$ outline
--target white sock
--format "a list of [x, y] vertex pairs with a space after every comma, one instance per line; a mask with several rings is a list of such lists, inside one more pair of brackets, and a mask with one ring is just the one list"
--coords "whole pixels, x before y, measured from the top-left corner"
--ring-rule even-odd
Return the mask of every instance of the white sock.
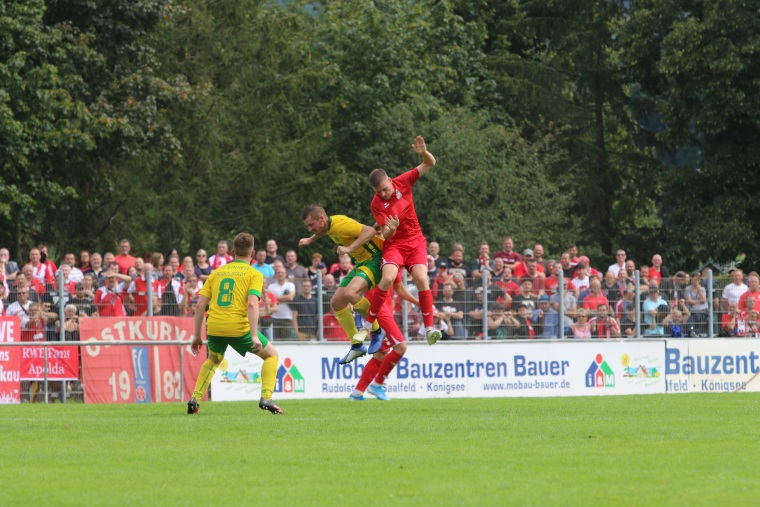
[[352, 394], [356, 397], [362, 396], [364, 394], [363, 392], [358, 390], [359, 389], [354, 389]]

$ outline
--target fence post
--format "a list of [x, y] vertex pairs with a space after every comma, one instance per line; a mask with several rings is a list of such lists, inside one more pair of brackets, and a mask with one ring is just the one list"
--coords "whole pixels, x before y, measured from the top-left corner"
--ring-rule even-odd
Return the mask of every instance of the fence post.
[[[59, 269], [57, 274], [58, 288], [58, 300], [59, 334], [59, 341], [65, 341], [65, 315], [64, 292], [65, 291], [64, 282], [63, 270]], [[61, 383], [61, 402], [65, 404], [66, 398], [66, 385], [67, 381], [63, 380]], [[47, 379], [47, 348], [45, 349], [46, 357], [45, 374]], [[46, 384], [46, 398], [47, 396], [47, 382]]]
[[640, 289], [640, 273], [639, 269], [634, 271], [635, 292], [634, 296], [635, 304], [635, 338], [641, 338], [641, 312]]
[[[147, 299], [148, 297], [147, 306], [147, 316], [152, 318], [153, 314], [153, 302], [152, 298], [153, 294], [152, 285], [152, 271], [146, 271], [145, 276], [147, 287]], [[170, 289], [171, 280], [168, 286]]]
[[324, 297], [323, 288], [322, 272], [321, 269], [317, 269], [317, 289], [318, 311], [318, 326], [317, 333], [319, 341], [324, 341], [324, 325], [323, 320], [324, 316], [323, 297]]
[[558, 332], [559, 334], [558, 339], [563, 339], [567, 337], [564, 331], [564, 326], [565, 310], [564, 301], [565, 297], [564, 282], [564, 272], [560, 269], [559, 271], [557, 292], [559, 300], [559, 328]]
[[708, 269], [708, 281], [707, 279], [708, 286], [707, 290], [708, 306], [708, 338], [714, 338], [714, 317], [715, 307], [714, 309], [713, 276], [712, 269]]

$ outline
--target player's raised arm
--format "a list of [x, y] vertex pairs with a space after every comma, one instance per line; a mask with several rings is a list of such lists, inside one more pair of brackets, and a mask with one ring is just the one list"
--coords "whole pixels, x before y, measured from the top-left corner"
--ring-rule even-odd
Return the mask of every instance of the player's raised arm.
[[417, 168], [419, 172], [420, 176], [426, 173], [436, 165], [436, 159], [427, 149], [426, 144], [422, 136], [417, 136], [412, 145], [413, 150], [422, 156], [423, 162]]

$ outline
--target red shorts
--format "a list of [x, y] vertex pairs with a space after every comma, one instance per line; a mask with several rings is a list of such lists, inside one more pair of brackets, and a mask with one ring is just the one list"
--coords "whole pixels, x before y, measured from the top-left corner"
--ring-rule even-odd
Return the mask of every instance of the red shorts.
[[[386, 309], [386, 305], [384, 305], [378, 313], [377, 321], [380, 326], [386, 333], [380, 351], [387, 352], [397, 344], [405, 342], [404, 336], [395, 320], [391, 310]], [[388, 298], [392, 297], [389, 293]]]
[[427, 243], [424, 236], [419, 237], [408, 242], [391, 244], [385, 243], [382, 255], [382, 267], [386, 264], [394, 264], [400, 268], [406, 267], [409, 272], [413, 266], [419, 264], [427, 266]]

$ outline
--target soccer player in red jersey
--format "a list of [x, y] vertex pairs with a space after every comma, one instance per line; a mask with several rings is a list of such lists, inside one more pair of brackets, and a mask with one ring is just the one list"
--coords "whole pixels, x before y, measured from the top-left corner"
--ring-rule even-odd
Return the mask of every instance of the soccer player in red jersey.
[[[376, 193], [371, 204], [371, 211], [386, 240], [383, 248], [382, 261], [382, 277], [376, 293], [372, 295], [367, 320], [370, 325], [374, 322], [401, 267], [405, 267], [411, 274], [418, 291], [420, 305], [428, 343], [432, 345], [441, 338], [441, 332], [434, 327], [433, 300], [427, 273], [427, 242], [422, 233], [415, 209], [412, 188], [419, 177], [426, 173], [436, 165], [436, 159], [427, 149], [425, 141], [421, 136], [417, 136], [412, 145], [415, 152], [422, 156], [423, 162], [415, 168], [392, 179], [381, 169], [374, 169], [370, 175], [370, 183]], [[398, 217], [400, 222], [394, 234], [389, 237], [387, 221], [392, 217]], [[363, 328], [357, 335], [354, 341], [363, 341], [370, 333], [370, 328]]]
[[[385, 337], [377, 346], [377, 350], [370, 347], [369, 352], [372, 356], [365, 366], [361, 376], [352, 393], [349, 397], [351, 400], [364, 401], [364, 392], [366, 391], [384, 402], [390, 400], [386, 392], [385, 381], [393, 369], [406, 352], [407, 346], [404, 336], [394, 318], [394, 306], [392, 294], [388, 294], [387, 298], [378, 313], [377, 320], [380, 326], [385, 332]], [[415, 305], [419, 305], [419, 301], [413, 297], [402, 281], [399, 273], [394, 283], [393, 287], [399, 297]], [[377, 286], [367, 293], [368, 299], [378, 290]]]

